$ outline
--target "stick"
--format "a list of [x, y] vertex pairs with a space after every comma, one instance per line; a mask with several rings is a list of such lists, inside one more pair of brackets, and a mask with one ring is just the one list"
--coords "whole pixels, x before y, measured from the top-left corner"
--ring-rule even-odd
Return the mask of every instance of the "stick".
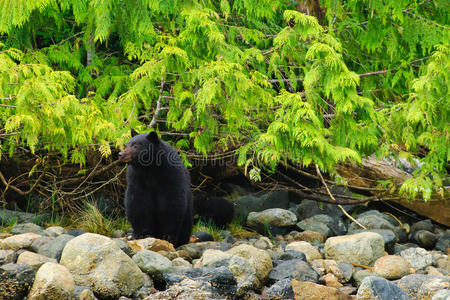
[[157, 120], [157, 118], [161, 109], [161, 100], [163, 96], [162, 94], [163, 92], [165, 82], [164, 81], [164, 77], [161, 77], [161, 84], [160, 91], [160, 95], [157, 101], [157, 104], [156, 109], [151, 122], [148, 127], [151, 128], [156, 124]]
[[[326, 189], [326, 190], [330, 197], [332, 199], [336, 202], [337, 202], [334, 197], [331, 193], [327, 185], [324, 180], [319, 168], [317, 164], [315, 164], [316, 171], [322, 182], [322, 183]], [[337, 205], [348, 218], [360, 227], [364, 229], [366, 229], [366, 227], [359, 223], [359, 222], [346, 212], [342, 205], [338, 204]]]

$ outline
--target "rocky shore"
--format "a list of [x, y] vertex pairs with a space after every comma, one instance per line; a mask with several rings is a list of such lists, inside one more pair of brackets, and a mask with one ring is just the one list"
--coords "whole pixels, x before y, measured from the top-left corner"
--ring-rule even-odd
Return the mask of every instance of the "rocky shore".
[[305, 200], [294, 206], [282, 208], [251, 208], [246, 212], [238, 208], [237, 212], [247, 215], [246, 226], [263, 234], [237, 238], [226, 232], [222, 241], [190, 243], [176, 249], [168, 242], [151, 238], [130, 241], [120, 231], [115, 238], [56, 227], [43, 228], [31, 223], [20, 223], [14, 226], [11, 233], [0, 233], [0, 299], [173, 299], [390, 299], [450, 299], [450, 262], [448, 256], [450, 249], [450, 230], [428, 220], [406, 223], [389, 214], [369, 209], [356, 215], [356, 219], [365, 229], [347, 219], [337, 207]]

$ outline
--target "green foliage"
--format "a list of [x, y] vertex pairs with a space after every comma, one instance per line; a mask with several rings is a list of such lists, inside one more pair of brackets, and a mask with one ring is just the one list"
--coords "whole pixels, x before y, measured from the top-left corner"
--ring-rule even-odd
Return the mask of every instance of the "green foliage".
[[184, 1], [43, 0], [39, 1], [0, 0], [0, 147], [0, 152], [12, 154], [24, 147], [41, 156], [57, 151], [66, 161], [84, 165], [89, 148], [98, 149], [105, 157], [111, 154], [111, 146], [121, 147], [128, 138], [129, 124], [141, 131], [150, 125], [161, 132], [172, 131], [172, 143], [180, 148], [192, 148], [206, 156], [237, 149], [239, 165], [244, 166], [254, 180], [260, 179], [260, 167], [272, 172], [279, 163], [287, 161], [304, 166], [315, 163], [324, 171], [335, 173], [336, 164], [345, 160], [357, 161], [371, 153], [387, 154], [401, 149], [413, 157], [421, 153], [422, 166], [414, 178], [404, 183], [402, 191], [411, 196], [429, 198], [433, 191], [439, 191], [447, 172], [450, 153], [448, 128], [449, 12], [446, 1], [398, 1], [324, 0], [320, 3], [325, 14], [322, 19], [300, 12], [301, 4], [307, 6], [309, 2], [277, 1], [257, 0]]

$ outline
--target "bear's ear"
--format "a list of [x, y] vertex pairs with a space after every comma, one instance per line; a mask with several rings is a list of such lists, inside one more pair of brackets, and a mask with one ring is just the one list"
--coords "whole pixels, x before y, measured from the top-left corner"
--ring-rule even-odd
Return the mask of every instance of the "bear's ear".
[[159, 139], [157, 133], [154, 131], [153, 131], [148, 134], [147, 135], [147, 140], [152, 143], [156, 145], [160, 144], [159, 143]]
[[139, 134], [137, 133], [139, 132], [135, 131], [132, 127], [131, 129], [131, 137], [133, 137]]

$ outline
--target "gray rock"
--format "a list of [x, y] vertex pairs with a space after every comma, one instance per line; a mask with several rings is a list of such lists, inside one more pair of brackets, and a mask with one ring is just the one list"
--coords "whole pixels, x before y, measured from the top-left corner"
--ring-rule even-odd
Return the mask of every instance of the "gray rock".
[[67, 243], [74, 238], [72, 235], [64, 234], [58, 236], [53, 240], [41, 246], [37, 249], [37, 253], [48, 257], [56, 259], [58, 261], [60, 260], [62, 252]]
[[347, 230], [344, 224], [341, 219], [334, 216], [330, 216], [325, 214], [318, 214], [309, 218], [310, 219], [326, 224], [331, 231], [332, 231], [333, 235], [341, 235], [345, 234]]
[[[318, 214], [324, 214], [335, 217], [341, 217], [345, 214], [335, 205], [326, 203], [320, 203], [316, 201], [304, 199], [297, 207], [297, 213], [301, 220], [306, 219]], [[342, 205], [347, 211], [355, 205]]]
[[410, 236], [410, 241], [417, 244], [422, 247], [429, 249], [431, 249], [435, 246], [437, 238], [437, 237], [434, 233], [424, 230], [420, 230], [413, 232]]
[[276, 300], [279, 299], [294, 299], [294, 294], [292, 289], [292, 285], [291, 283], [292, 279], [288, 278], [286, 278], [276, 282], [272, 285], [271, 286], [264, 289], [262, 295], [264, 299]]
[[400, 256], [404, 258], [409, 264], [412, 267], [417, 270], [425, 269], [427, 267], [433, 264], [433, 256], [424, 249], [422, 248], [410, 248], [400, 252]]
[[359, 287], [364, 279], [365, 278], [370, 276], [374, 276], [375, 274], [371, 271], [367, 269], [361, 269], [363, 270], [358, 270], [353, 273], [352, 278], [356, 286]]
[[148, 281], [145, 275], [131, 258], [124, 253], [111, 239], [97, 234], [85, 233], [69, 241], [64, 248], [61, 257], [60, 263], [68, 268], [72, 274], [77, 285], [88, 286], [98, 295], [103, 298], [117, 298], [122, 295], [130, 296]]
[[409, 300], [409, 298], [405, 292], [393, 283], [381, 277], [373, 276], [369, 276], [364, 278], [361, 284], [358, 289], [357, 295], [358, 299], [368, 299], [391, 300]]
[[183, 245], [177, 248], [177, 250], [182, 250], [186, 251], [189, 256], [194, 259], [200, 258], [206, 250], [211, 249], [225, 251], [229, 249], [230, 249], [230, 245], [228, 243], [224, 242], [201, 242], [197, 243], [192, 243]]
[[54, 240], [55, 238], [56, 237], [42, 236], [34, 240], [31, 245], [30, 248], [33, 252], [38, 252], [41, 247], [46, 244]]
[[[407, 249], [411, 248], [410, 246], [411, 245], [405, 244], [400, 244], [396, 243], [395, 245], [394, 243], [394, 254], [396, 255], [400, 255], [400, 252]], [[418, 245], [414, 245], [412, 248], [414, 248], [418, 247]]]
[[192, 264], [187, 261], [184, 259], [180, 257], [178, 257], [172, 260], [172, 264], [173, 268], [177, 270], [182, 269], [187, 269], [192, 268]]
[[[373, 213], [367, 214], [361, 214], [356, 220], [362, 225], [366, 227], [366, 229], [388, 229], [393, 231], [394, 232], [396, 231], [396, 227], [387, 220], [385, 218], [381, 213]], [[351, 223], [348, 229], [348, 233], [346, 234], [352, 234], [359, 231], [361, 228], [355, 223]]]
[[205, 269], [203, 273], [203, 277], [210, 283], [212, 287], [214, 287], [221, 296], [229, 297], [232, 298], [236, 295], [237, 291], [237, 282], [232, 272], [229, 268], [225, 267], [221, 267], [213, 269]]
[[447, 253], [447, 249], [450, 248], [450, 230], [447, 230], [441, 234], [438, 235], [437, 241], [435, 247], [438, 250], [442, 252]]
[[36, 274], [34, 282], [27, 298], [29, 300], [35, 300], [46, 299], [51, 300], [70, 299], [74, 296], [75, 284], [72, 276], [67, 268], [56, 263], [48, 262], [40, 267]]
[[209, 282], [195, 280], [188, 278], [182, 279], [182, 281], [171, 286], [167, 289], [163, 291], [152, 294], [148, 299], [159, 299], [163, 300], [172, 299], [196, 299], [200, 300], [213, 299], [217, 299], [219, 296], [214, 290]]
[[240, 196], [232, 200], [234, 205], [235, 215], [237, 219], [245, 221], [247, 217], [250, 212], [259, 212], [266, 209], [275, 208], [289, 209], [289, 195], [287, 191], [275, 191], [266, 193], [260, 196], [246, 195]]
[[303, 231], [309, 231], [318, 232], [323, 234], [327, 237], [333, 236], [333, 231], [324, 223], [318, 221], [312, 218], [308, 218], [297, 223], [296, 226]]
[[74, 298], [80, 300], [97, 300], [97, 299], [94, 294], [90, 288], [91, 287], [83, 286], [77, 286], [76, 284], [74, 291]]
[[60, 226], [51, 226], [47, 228], [46, 227], [45, 231], [50, 233], [57, 236], [68, 233], [67, 232], [67, 230]]
[[304, 261], [299, 259], [283, 261], [274, 268], [272, 270], [269, 274], [269, 282], [275, 283], [276, 282], [287, 278], [292, 279], [296, 279], [300, 281], [305, 281], [318, 282], [319, 275], [309, 264]]
[[302, 260], [306, 262], [306, 255], [302, 252], [301, 252], [294, 250], [287, 250], [285, 251], [279, 255], [279, 259], [282, 260], [287, 260], [298, 259]]
[[435, 293], [431, 299], [432, 300], [446, 300], [450, 299], [450, 290], [446, 289], [442, 289]]
[[157, 292], [153, 285], [149, 284], [150, 285], [145, 285], [140, 288], [139, 290], [134, 293], [132, 299], [137, 299], [135, 300], [141, 299], [145, 299], [155, 292]]
[[[340, 261], [338, 261], [337, 264], [339, 270], [342, 275], [342, 281], [344, 282], [348, 282], [352, 277], [354, 270], [353, 265], [349, 264], [351, 263]], [[340, 278], [337, 275], [338, 279]]]
[[295, 225], [297, 221], [296, 215], [290, 211], [285, 209], [276, 208], [272, 208], [259, 212], [249, 212], [247, 219], [247, 225], [251, 228], [257, 229], [264, 228], [264, 226], [270, 225], [278, 227], [282, 227]]
[[425, 230], [431, 232], [433, 232], [434, 228], [434, 225], [430, 219], [425, 219], [427, 220], [420, 221], [413, 224], [412, 224], [410, 232], [412, 233], [421, 230]]
[[32, 244], [37, 238], [41, 237], [41, 235], [34, 233], [24, 233], [22, 234], [14, 235], [6, 238], [2, 240], [0, 240], [0, 248], [6, 250], [10, 249], [16, 251], [22, 249], [26, 249], [30, 248]]
[[273, 248], [273, 245], [269, 238], [268, 238], [264, 236], [262, 237], [261, 237], [256, 241], [251, 244], [256, 248], [264, 250], [268, 250]]
[[256, 271], [253, 265], [249, 261], [242, 257], [238, 256], [231, 256], [228, 266], [232, 272], [237, 281], [237, 286], [236, 293], [239, 297], [251, 290], [260, 288], [261, 284], [256, 275]]
[[31, 223], [40, 220], [42, 220], [46, 217], [43, 215], [36, 215], [29, 213], [14, 211], [6, 209], [0, 209], [0, 218], [1, 224], [10, 224], [15, 222], [20, 223]]
[[128, 256], [132, 257], [135, 254], [133, 250], [129, 245], [129, 244], [122, 239], [118, 238], [113, 238], [113, 241], [118, 245], [121, 250], [125, 252]]
[[375, 215], [380, 217], [387, 221], [395, 227], [401, 225], [395, 218], [387, 214], [381, 212], [377, 210], [370, 210], [362, 213], [357, 217], [360, 217], [370, 215]]
[[153, 251], [148, 250], [144, 249], [145, 250], [138, 251], [132, 258], [134, 262], [138, 265], [141, 270], [148, 274], [152, 276], [162, 276], [162, 274], [167, 273], [173, 272], [173, 268], [172, 263], [169, 259], [160, 254]]
[[0, 265], [2, 265], [15, 262], [16, 256], [16, 252], [12, 250], [0, 250]]
[[26, 296], [29, 289], [32, 285], [35, 277], [35, 272], [32, 268], [25, 264], [10, 263], [0, 266], [0, 299], [17, 300], [22, 300]]
[[352, 277], [353, 271], [353, 266], [347, 262], [322, 259], [311, 261], [311, 265], [316, 272], [321, 276], [328, 275], [333, 275], [339, 283], [345, 283], [349, 281]]
[[178, 271], [174, 273], [165, 274], [164, 277], [169, 286], [182, 282], [186, 278], [192, 279], [198, 281], [202, 281], [210, 283], [213, 288], [215, 292], [225, 297], [234, 298], [237, 291], [237, 282], [233, 274], [229, 268], [223, 266], [216, 268], [202, 268], [186, 269]]
[[66, 233], [69, 235], [71, 235], [75, 237], [79, 236], [85, 233], [83, 230], [73, 229], [70, 230]]
[[232, 255], [222, 251], [213, 249], [207, 249], [199, 260], [194, 263], [194, 268], [200, 268], [207, 267], [214, 268], [222, 266], [228, 266], [229, 263], [232, 256]]
[[448, 276], [425, 275], [421, 274], [413, 274], [405, 276], [396, 282], [399, 287], [409, 296], [413, 299], [429, 299], [435, 295], [439, 290], [446, 289], [450, 289], [450, 277]]
[[[248, 261], [249, 263], [255, 271], [256, 280], [253, 282], [254, 288], [259, 288], [263, 285], [266, 280], [269, 273], [273, 267], [272, 262], [270, 256], [267, 251], [256, 248], [250, 245], [243, 244], [230, 249], [225, 253], [235, 256], [241, 257]], [[233, 259], [232, 259], [229, 266], [239, 283], [239, 265], [236, 265], [236, 269], [233, 268]]]
[[338, 261], [346, 261], [350, 263], [369, 265], [373, 264], [375, 260], [384, 255], [385, 246], [384, 245], [384, 240], [382, 236], [373, 232], [364, 232], [352, 235], [340, 236], [328, 238], [325, 244], [325, 254], [326, 258]]
[[12, 227], [11, 232], [11, 233], [15, 235], [19, 234], [32, 232], [44, 236], [51, 236], [51, 233], [47, 232], [45, 232], [43, 228], [33, 223], [23, 223], [21, 224], [17, 224]]
[[394, 253], [395, 249], [395, 245], [398, 241], [398, 239], [396, 235], [393, 230], [387, 229], [363, 229], [359, 230], [355, 230], [354, 233], [365, 232], [374, 232], [379, 234], [383, 237], [385, 244], [385, 250], [389, 253]]
[[18, 256], [17, 261], [18, 264], [23, 263], [28, 264], [32, 269], [36, 271], [44, 264], [48, 262], [57, 263], [56, 259], [51, 258], [32, 252], [28, 251], [24, 251]]
[[291, 250], [301, 252], [305, 254], [307, 262], [311, 262], [313, 260], [322, 258], [322, 256], [316, 247], [313, 246], [309, 243], [305, 241], [295, 241], [287, 245], [285, 249], [288, 251]]

